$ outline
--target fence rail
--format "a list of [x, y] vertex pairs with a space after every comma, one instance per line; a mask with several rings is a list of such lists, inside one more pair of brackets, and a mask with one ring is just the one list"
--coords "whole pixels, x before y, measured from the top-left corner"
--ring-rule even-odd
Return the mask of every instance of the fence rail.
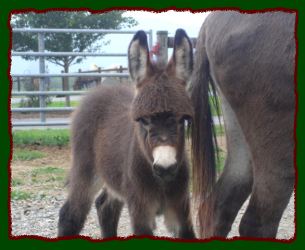
[[[76, 29], [48, 28], [16, 28], [12, 29], [13, 32], [17, 32], [36, 33], [95, 33], [114, 34], [134, 34], [138, 31], [136, 30], [125, 30], [105, 29]], [[144, 31], [148, 34], [152, 34], [152, 30], [146, 30], [148, 31]]]
[[72, 77], [87, 76], [94, 77], [92, 76], [109, 77], [127, 77], [130, 75], [127, 73], [34, 73], [30, 74], [11, 74], [12, 77], [38, 77], [42, 78], [49, 77]]
[[[48, 57], [70, 56], [95, 57], [99, 56], [106, 57], [126, 57], [128, 53], [103, 53], [81, 52], [53, 52], [45, 51], [45, 34], [50, 33], [91, 33], [114, 34], [133, 34], [137, 32], [136, 30], [125, 30], [85, 29], [40, 29], [16, 28], [12, 30], [13, 34], [17, 32], [34, 33], [38, 34], [38, 52], [20, 52], [12, 51], [11, 56], [30, 56], [39, 58], [39, 73], [23, 74], [11, 74], [11, 78], [17, 78], [18, 84], [18, 91], [20, 88], [20, 78], [39, 78], [39, 91], [32, 91], [12, 92], [12, 96], [38, 96], [40, 108], [13, 108], [10, 110], [14, 113], [21, 112], [40, 112], [40, 121], [21, 122], [13, 121], [13, 127], [34, 126], [59, 126], [68, 125], [70, 121], [47, 121], [46, 117], [46, 113], [52, 111], [73, 111], [75, 108], [69, 107], [56, 108], [52, 107], [46, 107], [46, 98], [49, 96], [73, 96], [84, 95], [88, 91], [47, 91], [46, 87], [48, 78], [53, 77], [61, 77], [65, 79], [68, 77], [114, 77], [125, 78], [130, 75], [126, 73], [122, 73], [119, 68], [117, 73], [102, 73], [100, 69], [98, 73], [87, 73], [79, 71], [78, 73], [45, 73], [45, 59]], [[161, 65], [167, 63], [168, 59], [168, 48], [173, 47], [173, 38], [168, 36], [168, 31], [156, 31], [156, 39], [158, 50], [155, 54], [157, 62]], [[147, 30], [149, 48], [153, 49], [153, 34], [152, 30]], [[191, 40], [194, 46], [196, 43], [196, 39], [192, 38]]]
[[[32, 91], [12, 92], [12, 96], [38, 96], [40, 108], [13, 108], [10, 110], [14, 113], [23, 112], [40, 112], [40, 121], [36, 122], [19, 122], [13, 121], [13, 127], [18, 126], [60, 126], [70, 124], [66, 121], [62, 122], [49, 122], [46, 118], [46, 112], [55, 111], [72, 111], [75, 109], [71, 107], [63, 107], [59, 108], [51, 107], [46, 107], [46, 96], [71, 96], [84, 95], [87, 91], [47, 91], [46, 86], [46, 82], [47, 78], [54, 77], [113, 77], [126, 78], [130, 75], [126, 73], [86, 73], [82, 72], [74, 73], [45, 73], [45, 61], [46, 57], [72, 56], [91, 57], [95, 57], [99, 56], [106, 57], [126, 57], [128, 53], [103, 53], [81, 52], [53, 52], [45, 51], [45, 34], [50, 33], [82, 33], [121, 34], [133, 34], [137, 32], [136, 30], [125, 30], [85, 29], [43, 29], [16, 28], [11, 31], [14, 33], [34, 33], [38, 34], [38, 52], [20, 52], [12, 51], [11, 56], [17, 57], [18, 56], [31, 56], [39, 58], [39, 73], [25, 74], [11, 74], [12, 78], [28, 77], [29, 78], [39, 78], [39, 91]], [[153, 35], [152, 30], [147, 30], [149, 47], [152, 48], [152, 42], [153, 44], [152, 35]]]
[[68, 111], [72, 111], [76, 108], [70, 107], [42, 107], [44, 108], [39, 107], [39, 108], [30, 107], [28, 108], [16, 108], [12, 109], [13, 114], [15, 112], [53, 112]]
[[50, 96], [65, 95], [76, 96], [83, 95], [87, 93], [87, 91], [45, 91], [21, 91], [17, 92], [12, 92], [12, 96]]
[[31, 56], [40, 57], [63, 56], [86, 56], [95, 57], [99, 56], [108, 57], [123, 57], [127, 56], [127, 53], [101, 53], [83, 52], [12, 52], [11, 55], [14, 56]]
[[56, 122], [48, 121], [44, 122], [43, 126], [39, 120], [39, 122], [31, 121], [29, 122], [16, 122], [14, 123], [14, 127], [32, 127], [49, 126], [65, 126], [69, 125], [69, 122], [65, 121], [54, 121]]

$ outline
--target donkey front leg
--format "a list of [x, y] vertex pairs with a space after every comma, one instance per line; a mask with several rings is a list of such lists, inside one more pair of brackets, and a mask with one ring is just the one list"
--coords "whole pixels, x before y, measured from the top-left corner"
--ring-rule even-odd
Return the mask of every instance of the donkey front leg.
[[101, 233], [103, 238], [107, 238], [116, 237], [117, 235], [117, 229], [120, 216], [123, 205], [123, 202], [111, 196], [107, 191], [108, 190], [103, 190], [101, 194], [98, 197], [95, 202], [96, 207], [99, 220], [99, 222], [101, 229]]
[[153, 202], [150, 202], [150, 205], [145, 202], [132, 199], [131, 199], [126, 202], [128, 202], [128, 206], [129, 212], [131, 218], [131, 222], [133, 230], [134, 235], [153, 235], [153, 231], [157, 209], [156, 206], [153, 206]]
[[174, 237], [185, 239], [193, 239], [196, 237], [193, 229], [191, 213], [190, 212], [190, 205], [189, 198], [188, 196], [184, 198], [186, 199], [175, 201], [169, 201], [165, 210], [164, 214], [164, 218], [166, 226], [170, 232], [174, 233]]

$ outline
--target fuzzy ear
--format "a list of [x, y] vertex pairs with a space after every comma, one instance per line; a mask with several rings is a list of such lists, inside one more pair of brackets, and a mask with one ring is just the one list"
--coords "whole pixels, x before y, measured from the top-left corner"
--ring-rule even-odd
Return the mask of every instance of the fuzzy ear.
[[134, 36], [129, 46], [128, 52], [128, 56], [129, 72], [132, 80], [138, 83], [142, 80], [144, 79], [148, 72], [150, 65], [149, 53], [147, 39], [146, 33], [144, 31], [140, 30]]
[[176, 32], [174, 39], [174, 46], [173, 55], [168, 67], [173, 69], [175, 73], [176, 77], [186, 82], [189, 80], [192, 73], [193, 67], [193, 50], [191, 42], [185, 31], [182, 29], [178, 29]]

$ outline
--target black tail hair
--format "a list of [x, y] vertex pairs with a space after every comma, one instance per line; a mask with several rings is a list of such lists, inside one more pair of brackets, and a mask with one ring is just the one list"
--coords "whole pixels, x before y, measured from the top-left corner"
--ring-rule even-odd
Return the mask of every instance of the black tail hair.
[[[209, 237], [213, 235], [213, 215], [214, 199], [211, 193], [216, 180], [216, 166], [215, 147], [217, 148], [217, 143], [210, 103], [209, 98], [209, 92], [215, 97], [211, 98], [219, 116], [219, 109], [216, 94], [215, 86], [210, 76], [209, 69], [209, 63], [204, 45], [197, 42], [193, 75], [190, 87], [190, 93], [194, 109], [194, 118], [191, 127], [192, 151], [193, 186], [193, 190], [194, 196], [199, 206], [198, 217], [200, 233], [200, 237], [205, 238]], [[218, 149], [216, 151], [217, 159], [218, 157]]]

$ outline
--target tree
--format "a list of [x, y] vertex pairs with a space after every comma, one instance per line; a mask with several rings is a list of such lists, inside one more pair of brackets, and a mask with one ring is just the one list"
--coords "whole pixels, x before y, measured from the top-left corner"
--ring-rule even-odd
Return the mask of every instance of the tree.
[[[39, 14], [32, 12], [14, 15], [12, 18], [11, 23], [12, 28], [62, 28], [85, 29], [119, 29], [136, 25], [136, 21], [130, 17], [123, 17], [124, 11], [114, 11], [98, 14], [92, 14], [88, 12], [51, 11], [45, 13]], [[95, 52], [103, 46], [106, 42], [102, 40], [104, 34], [84, 33], [45, 33], [45, 51], [66, 52]], [[12, 40], [12, 47], [14, 51], [37, 51], [38, 47], [38, 43], [37, 34], [31, 33], [13, 33]], [[69, 73], [69, 67], [74, 64], [80, 63], [85, 57], [69, 56], [54, 56], [52, 57], [46, 57], [46, 60], [62, 67], [65, 73]], [[64, 90], [68, 90], [68, 79], [65, 77], [63, 85]], [[22, 56], [26, 60], [33, 60], [38, 58], [27, 56]]]

